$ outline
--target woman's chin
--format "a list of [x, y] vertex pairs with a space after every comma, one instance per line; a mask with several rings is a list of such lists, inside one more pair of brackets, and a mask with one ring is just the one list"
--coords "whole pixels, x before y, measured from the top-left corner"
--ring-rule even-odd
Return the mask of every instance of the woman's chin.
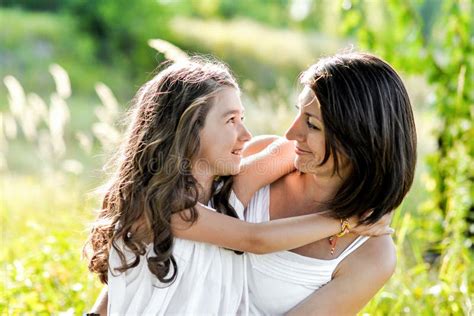
[[307, 161], [305, 161], [299, 157], [297, 157], [294, 162], [294, 165], [297, 171], [304, 173], [310, 173], [308, 170], [308, 165]]

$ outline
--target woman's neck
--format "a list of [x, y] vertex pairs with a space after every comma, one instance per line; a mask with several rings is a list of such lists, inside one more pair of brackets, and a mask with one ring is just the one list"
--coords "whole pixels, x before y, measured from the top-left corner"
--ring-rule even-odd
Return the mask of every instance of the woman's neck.
[[311, 197], [313, 200], [313, 202], [324, 203], [334, 198], [335, 195], [342, 184], [343, 180], [337, 175], [331, 176], [319, 176], [312, 174], [301, 174], [304, 180], [304, 187], [303, 189], [305, 197]]

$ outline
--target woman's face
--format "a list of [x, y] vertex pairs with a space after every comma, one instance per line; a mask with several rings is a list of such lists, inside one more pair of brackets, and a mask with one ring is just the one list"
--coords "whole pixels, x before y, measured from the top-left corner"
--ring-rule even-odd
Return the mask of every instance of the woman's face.
[[251, 135], [243, 123], [244, 110], [240, 98], [239, 91], [234, 88], [226, 87], [217, 93], [212, 106], [205, 120], [205, 124], [200, 133], [200, 149], [196, 158], [193, 162], [193, 169], [197, 168], [202, 171], [204, 169], [212, 175], [236, 175], [240, 170], [240, 165], [243, 145], [251, 139]]
[[[287, 139], [296, 141], [296, 151], [295, 166], [297, 170], [306, 173], [310, 173], [319, 176], [332, 176], [334, 165], [332, 154], [324, 165], [320, 165], [324, 158], [325, 154], [325, 132], [321, 112], [320, 104], [313, 90], [306, 85], [298, 98], [297, 106], [299, 113], [285, 135]], [[345, 156], [338, 154], [340, 174], [344, 174], [344, 172], [347, 168], [348, 162]]]

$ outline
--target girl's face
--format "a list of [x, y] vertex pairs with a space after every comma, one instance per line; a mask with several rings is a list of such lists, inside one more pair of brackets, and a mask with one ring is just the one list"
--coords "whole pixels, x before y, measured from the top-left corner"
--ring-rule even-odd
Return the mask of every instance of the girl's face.
[[243, 124], [244, 109], [241, 102], [238, 89], [227, 87], [217, 93], [213, 104], [206, 117], [204, 126], [200, 132], [200, 149], [198, 155], [193, 161], [193, 169], [204, 170], [213, 175], [234, 175], [239, 173], [241, 160], [242, 149], [245, 143], [251, 138], [251, 134]]
[[[309, 87], [305, 86], [298, 99], [297, 107], [299, 111], [297, 116], [285, 135], [287, 139], [296, 141], [296, 151], [295, 166], [300, 172], [309, 173], [319, 176], [332, 176], [334, 165], [332, 154], [330, 156], [328, 161], [324, 164], [320, 165], [324, 158], [325, 154], [325, 135], [324, 126], [322, 118], [320, 104], [313, 90]], [[348, 167], [348, 160], [342, 155], [338, 155], [340, 174], [343, 175]]]

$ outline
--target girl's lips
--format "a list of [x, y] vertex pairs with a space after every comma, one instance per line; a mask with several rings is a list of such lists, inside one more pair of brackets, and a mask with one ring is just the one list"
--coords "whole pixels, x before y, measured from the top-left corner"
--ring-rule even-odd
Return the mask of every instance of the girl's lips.
[[239, 155], [239, 157], [242, 153], [242, 147], [241, 149], [237, 149], [232, 151], [231, 153], [235, 155]]

